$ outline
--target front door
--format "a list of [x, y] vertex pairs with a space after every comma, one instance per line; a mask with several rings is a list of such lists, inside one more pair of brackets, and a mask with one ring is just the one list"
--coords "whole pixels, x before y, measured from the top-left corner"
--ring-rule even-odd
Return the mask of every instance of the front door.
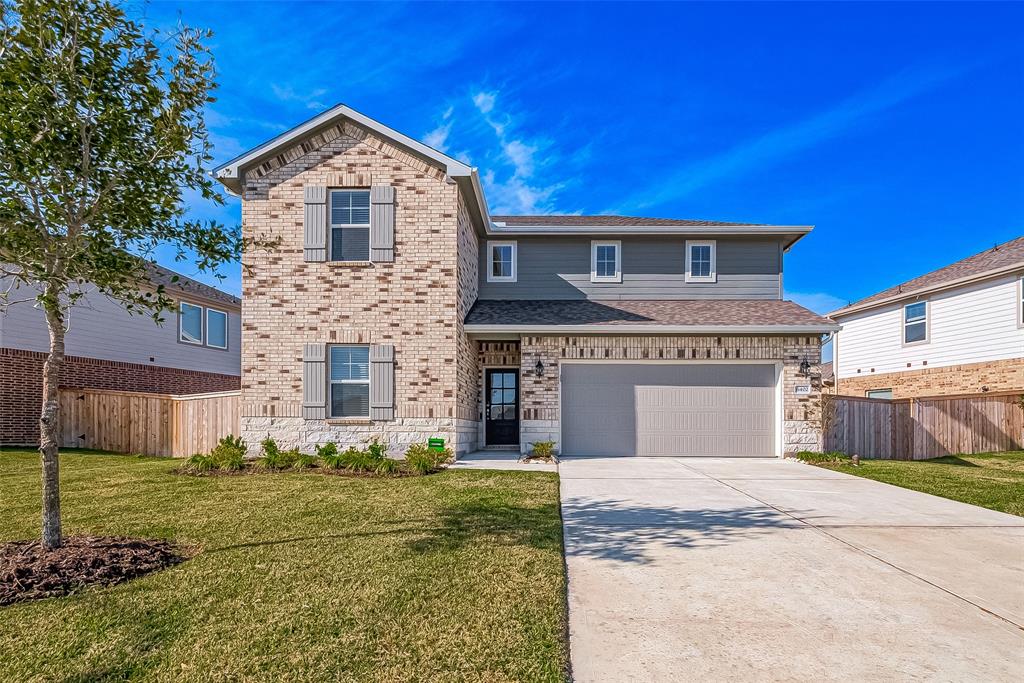
[[517, 370], [487, 369], [486, 374], [485, 411], [486, 445], [519, 445], [519, 374]]

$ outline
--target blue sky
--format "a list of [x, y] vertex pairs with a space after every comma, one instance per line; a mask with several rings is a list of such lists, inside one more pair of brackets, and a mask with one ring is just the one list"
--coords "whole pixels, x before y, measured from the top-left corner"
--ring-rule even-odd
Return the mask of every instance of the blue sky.
[[[220, 86], [207, 118], [220, 163], [340, 101], [480, 168], [494, 213], [602, 213], [816, 225], [785, 258], [786, 295], [821, 313], [1024, 233], [1024, 4], [613, 4], [433, 4], [155, 2], [133, 11], [152, 26], [171, 27], [179, 15], [186, 24], [211, 28]], [[235, 224], [241, 219], [237, 199], [221, 208], [192, 203], [192, 214]], [[238, 267], [228, 267], [221, 287], [238, 293]], [[195, 276], [189, 264], [162, 259], [170, 267]]]

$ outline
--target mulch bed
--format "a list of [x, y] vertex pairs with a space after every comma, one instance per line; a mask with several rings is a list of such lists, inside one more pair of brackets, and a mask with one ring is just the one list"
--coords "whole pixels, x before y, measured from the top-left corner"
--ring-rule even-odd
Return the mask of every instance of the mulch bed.
[[441, 467], [424, 475], [404, 470], [393, 473], [381, 474], [370, 471], [360, 471], [341, 468], [335, 469], [316, 466], [306, 468], [265, 469], [254, 467], [244, 467], [239, 470], [223, 470], [215, 469], [202, 472], [193, 471], [182, 467], [171, 470], [172, 474], [191, 477], [224, 477], [303, 473], [354, 478], [362, 478], [393, 479], [426, 476], [443, 471], [446, 467]]
[[40, 541], [19, 541], [0, 544], [0, 606], [31, 600], [67, 595], [89, 585], [113, 585], [178, 564], [186, 559], [186, 555], [181, 548], [165, 540], [118, 537], [77, 536], [65, 538], [63, 547], [53, 550], [44, 549]]

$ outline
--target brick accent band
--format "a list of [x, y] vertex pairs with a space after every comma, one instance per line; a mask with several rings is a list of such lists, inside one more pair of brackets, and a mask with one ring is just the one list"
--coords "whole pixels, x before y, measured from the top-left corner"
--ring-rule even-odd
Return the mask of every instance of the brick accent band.
[[[66, 355], [61, 386], [68, 388], [84, 388], [178, 394], [188, 394], [235, 390], [240, 388], [240, 376]], [[42, 398], [42, 372], [47, 353], [7, 348], [0, 348], [0, 445], [34, 445], [38, 443], [38, 424]]]
[[843, 395], [862, 396], [870, 389], [892, 388], [894, 398], [906, 398], [985, 393], [985, 388], [989, 392], [1024, 391], [1024, 358], [948, 366], [924, 368], [900, 372], [869, 374], [838, 379], [838, 393]]

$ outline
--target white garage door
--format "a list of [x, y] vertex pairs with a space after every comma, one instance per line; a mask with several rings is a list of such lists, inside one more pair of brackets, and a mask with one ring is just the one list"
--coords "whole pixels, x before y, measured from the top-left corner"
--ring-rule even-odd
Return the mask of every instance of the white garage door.
[[730, 457], [771, 456], [775, 455], [775, 367], [771, 365], [743, 364], [670, 364], [648, 363], [602, 364], [566, 363], [561, 366], [561, 392], [562, 452], [567, 455], [613, 455]]

